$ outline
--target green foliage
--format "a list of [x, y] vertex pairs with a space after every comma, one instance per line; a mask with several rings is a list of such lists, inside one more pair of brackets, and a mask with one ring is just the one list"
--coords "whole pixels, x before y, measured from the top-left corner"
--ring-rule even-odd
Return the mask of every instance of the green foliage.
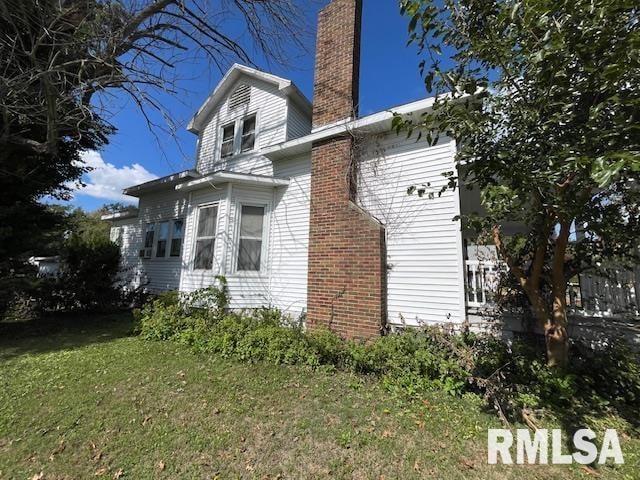
[[65, 243], [61, 258], [61, 268], [58, 277], [41, 279], [36, 296], [42, 308], [49, 310], [78, 311], [109, 310], [120, 306], [122, 298], [122, 291], [117, 287], [116, 282], [120, 266], [120, 250], [118, 246], [107, 239], [88, 237], [73, 234]]
[[[144, 338], [158, 340], [172, 340], [189, 345], [194, 351], [211, 353], [249, 363], [263, 361], [275, 364], [301, 365], [312, 368], [327, 367], [380, 378], [388, 390], [402, 396], [416, 397], [437, 389], [459, 397], [467, 393], [480, 394], [506, 414], [514, 416], [523, 408], [566, 408], [581, 402], [590, 409], [640, 406], [640, 365], [638, 356], [619, 346], [611, 346], [598, 350], [581, 345], [576, 345], [576, 361], [568, 372], [560, 373], [541, 362], [539, 352], [524, 342], [515, 341], [511, 347], [493, 336], [468, 333], [454, 334], [434, 328], [414, 329], [377, 338], [366, 343], [344, 340], [327, 329], [308, 331], [291, 325], [291, 321], [278, 310], [262, 309], [240, 313], [224, 312], [215, 317], [204, 309], [194, 309], [187, 304], [189, 300], [170, 293], [158, 297], [141, 310], [139, 330]], [[193, 298], [202, 299], [202, 292]]]
[[[559, 300], [565, 296], [566, 280], [583, 271], [605, 271], [609, 266], [629, 267], [637, 263], [640, 234], [640, 108], [640, 21], [637, 1], [625, 0], [445, 0], [401, 0], [401, 10], [409, 19], [409, 42], [416, 44], [423, 59], [419, 65], [427, 90], [436, 92], [435, 106], [419, 118], [395, 117], [393, 127], [410, 135], [417, 130], [433, 145], [444, 134], [458, 142], [456, 175], [446, 171], [442, 188], [468, 188], [480, 196], [480, 208], [462, 218], [480, 234], [489, 233], [529, 300], [540, 323], [567, 316], [562, 302], [551, 303], [552, 291]], [[519, 234], [502, 239], [498, 228], [507, 223], [525, 226]], [[574, 229], [584, 233], [571, 236]]]

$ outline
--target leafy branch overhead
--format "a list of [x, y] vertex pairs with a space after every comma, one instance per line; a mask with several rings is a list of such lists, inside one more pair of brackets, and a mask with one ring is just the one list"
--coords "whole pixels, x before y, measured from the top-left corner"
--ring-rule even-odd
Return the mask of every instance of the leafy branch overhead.
[[457, 171], [451, 184], [471, 190], [478, 198], [477, 210], [466, 220], [496, 246], [531, 304], [532, 310], [547, 334], [548, 346], [552, 332], [566, 342], [566, 281], [578, 273], [633, 265], [637, 259], [640, 230], [640, 17], [637, 2], [626, 0], [531, 0], [453, 1], [402, 0], [402, 12], [409, 17], [409, 42], [418, 46], [421, 58], [420, 67], [427, 89], [438, 96], [434, 108], [420, 118], [395, 117], [394, 128], [408, 132], [421, 131], [431, 144], [442, 134], [458, 140]]
[[[285, 62], [285, 48], [301, 47], [301, 17], [295, 5], [289, 0], [262, 2], [235, 0], [223, 2], [191, 0], [66, 0], [22, 1], [0, 0], [0, 105], [0, 160], [4, 165], [12, 155], [64, 156], [65, 150], [99, 148], [114, 130], [94, 96], [115, 89], [126, 92], [150, 122], [146, 111], [150, 108], [164, 113], [155, 93], [176, 93], [177, 66], [202, 54], [222, 71], [234, 60], [252, 65], [254, 56], [260, 52], [270, 61]], [[63, 193], [68, 189], [60, 182], [54, 182], [44, 193]], [[82, 173], [67, 166], [72, 180]], [[11, 172], [20, 178], [30, 172]], [[243, 35], [250, 37], [251, 42], [241, 41]]]

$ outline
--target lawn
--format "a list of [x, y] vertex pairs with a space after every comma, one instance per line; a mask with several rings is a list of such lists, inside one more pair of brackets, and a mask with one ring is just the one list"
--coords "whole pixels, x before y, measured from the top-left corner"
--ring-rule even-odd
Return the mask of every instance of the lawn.
[[344, 373], [259, 364], [240, 364], [216, 357], [193, 354], [187, 348], [168, 342], [148, 342], [129, 335], [131, 318], [121, 315], [86, 319], [76, 318], [54, 328], [45, 327], [37, 334], [25, 335], [20, 325], [0, 328], [0, 479], [125, 478], [222, 478], [311, 478], [440, 478], [506, 479], [515, 478], [639, 478], [640, 440], [624, 437], [622, 446], [626, 462], [622, 467], [588, 471], [580, 467], [522, 466], [490, 466], [486, 464], [486, 428], [501, 426], [493, 415], [483, 412], [477, 398], [458, 399], [437, 392], [417, 403], [393, 398], [380, 383]]

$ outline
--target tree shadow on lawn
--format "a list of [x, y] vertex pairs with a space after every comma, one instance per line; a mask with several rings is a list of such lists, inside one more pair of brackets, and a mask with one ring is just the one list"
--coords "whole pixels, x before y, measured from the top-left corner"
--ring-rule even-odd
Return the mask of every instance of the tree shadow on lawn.
[[61, 350], [76, 348], [92, 344], [107, 342], [132, 335], [133, 319], [132, 313], [127, 311], [109, 313], [81, 313], [48, 315], [34, 320], [0, 323], [0, 361], [26, 354], [44, 353]]

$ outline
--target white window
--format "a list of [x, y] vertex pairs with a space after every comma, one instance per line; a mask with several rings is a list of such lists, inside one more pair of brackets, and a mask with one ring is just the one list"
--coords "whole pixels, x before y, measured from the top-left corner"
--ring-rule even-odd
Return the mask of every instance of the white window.
[[241, 152], [246, 152], [250, 151], [254, 149], [255, 139], [256, 115], [251, 115], [243, 120], [242, 132], [241, 143]]
[[182, 243], [184, 234], [184, 222], [181, 218], [173, 221], [173, 226], [171, 238], [170, 255], [172, 257], [179, 257], [181, 254]]
[[146, 226], [144, 241], [144, 248], [140, 252], [140, 256], [144, 258], [151, 258], [153, 245], [154, 241], [155, 231], [155, 223], [148, 223]]
[[227, 125], [222, 128], [221, 158], [225, 158], [234, 155], [235, 127], [235, 123], [230, 123], [232, 124]]
[[198, 218], [197, 233], [195, 243], [194, 268], [198, 270], [207, 269], [212, 269], [213, 264], [217, 214], [217, 205], [200, 207], [198, 211]]
[[158, 224], [158, 230], [156, 245], [156, 257], [165, 257], [166, 255], [168, 238], [169, 236], [169, 221], [163, 221]]
[[241, 210], [237, 267], [237, 271], [260, 271], [261, 267], [265, 206], [258, 206], [242, 205]]

